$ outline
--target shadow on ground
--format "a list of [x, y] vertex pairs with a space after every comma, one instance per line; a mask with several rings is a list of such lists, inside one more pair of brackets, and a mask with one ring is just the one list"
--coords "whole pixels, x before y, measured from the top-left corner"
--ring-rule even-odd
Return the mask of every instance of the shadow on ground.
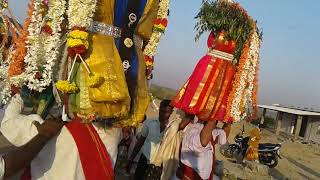
[[288, 178], [278, 170], [274, 168], [270, 168], [268, 171], [268, 174], [274, 178], [278, 180], [287, 180], [290, 178]]
[[[298, 167], [311, 174], [315, 176], [320, 179], [320, 173], [312, 169], [297, 161], [289, 157], [285, 157], [284, 155], [284, 159], [285, 158], [290, 162]], [[303, 174], [303, 176], [307, 176], [305, 175]], [[307, 178], [310, 179], [310, 177]], [[301, 174], [300, 172], [299, 174]]]

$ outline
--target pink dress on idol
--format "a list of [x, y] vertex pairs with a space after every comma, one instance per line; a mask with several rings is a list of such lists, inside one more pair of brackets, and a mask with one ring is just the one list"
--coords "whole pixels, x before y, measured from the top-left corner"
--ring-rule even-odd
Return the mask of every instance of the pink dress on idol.
[[228, 96], [230, 94], [236, 71], [236, 66], [233, 62], [233, 54], [235, 50], [235, 42], [230, 40], [225, 40], [223, 31], [215, 38], [213, 33], [210, 34], [207, 43], [209, 50], [208, 54], [203, 57], [198, 63], [190, 77], [172, 101], [170, 105], [182, 110], [186, 113], [196, 115], [200, 120], [207, 121], [212, 121], [216, 120], [221, 121], [233, 121], [230, 119], [225, 119]]

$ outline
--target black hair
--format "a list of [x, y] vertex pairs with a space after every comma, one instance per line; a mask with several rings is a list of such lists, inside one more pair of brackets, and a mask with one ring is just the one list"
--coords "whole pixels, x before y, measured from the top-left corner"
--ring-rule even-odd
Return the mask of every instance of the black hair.
[[264, 129], [266, 126], [263, 124], [258, 124], [258, 128], [260, 129]]
[[163, 99], [160, 103], [160, 108], [169, 107], [174, 108], [170, 105], [171, 101], [172, 100], [166, 99], [164, 101]]
[[196, 115], [185, 113], [185, 118], [190, 120], [194, 120], [195, 116]]

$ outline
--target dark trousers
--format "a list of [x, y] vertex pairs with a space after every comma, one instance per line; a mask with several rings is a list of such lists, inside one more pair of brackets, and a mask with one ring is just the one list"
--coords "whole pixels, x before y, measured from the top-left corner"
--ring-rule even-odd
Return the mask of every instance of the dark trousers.
[[143, 180], [148, 166], [148, 161], [146, 157], [144, 156], [146, 155], [141, 154], [137, 167], [135, 172], [134, 179], [135, 180]]

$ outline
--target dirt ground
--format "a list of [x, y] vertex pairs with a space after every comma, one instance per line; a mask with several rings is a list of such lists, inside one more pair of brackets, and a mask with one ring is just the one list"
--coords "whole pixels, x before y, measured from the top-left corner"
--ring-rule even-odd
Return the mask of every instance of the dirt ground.
[[[282, 179], [290, 179], [297, 180], [308, 179], [315, 180], [320, 179], [320, 145], [312, 144], [304, 144], [298, 141], [295, 141], [291, 138], [286, 137], [282, 136], [276, 136], [272, 131], [268, 130], [264, 130], [262, 134], [262, 138], [261, 143], [281, 143], [282, 147], [280, 150], [280, 154], [282, 158], [279, 162], [278, 166], [272, 169], [268, 169], [268, 173], [263, 175], [246, 171], [242, 166], [234, 163], [230, 159], [226, 158], [219, 153], [217, 153], [217, 159], [223, 160], [225, 172], [228, 172], [228, 174], [225, 173], [225, 179]], [[242, 124], [246, 125], [245, 126], [245, 132], [249, 133], [253, 126], [248, 123], [237, 123], [233, 125], [229, 140], [230, 143], [233, 143], [233, 139], [236, 134], [240, 132], [242, 128]]]

